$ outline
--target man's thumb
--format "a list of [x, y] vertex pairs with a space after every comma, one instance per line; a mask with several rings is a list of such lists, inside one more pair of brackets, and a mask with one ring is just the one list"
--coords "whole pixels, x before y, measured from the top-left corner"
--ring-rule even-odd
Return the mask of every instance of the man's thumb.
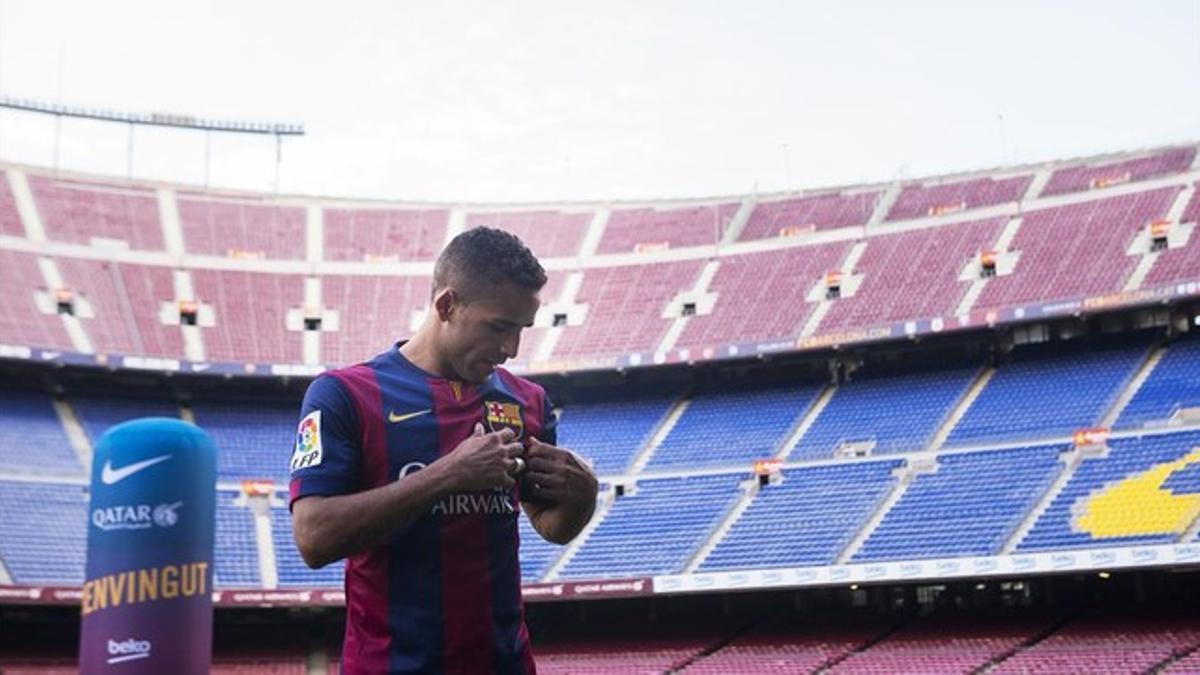
[[479, 421], [475, 425], [474, 430], [472, 435], [478, 437], [483, 436], [485, 432], [484, 427]]

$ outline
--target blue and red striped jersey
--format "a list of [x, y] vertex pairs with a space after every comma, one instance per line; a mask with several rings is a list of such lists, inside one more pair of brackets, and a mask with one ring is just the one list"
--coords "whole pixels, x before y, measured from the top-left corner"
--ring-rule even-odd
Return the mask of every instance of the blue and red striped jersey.
[[[392, 537], [391, 541], [348, 558], [345, 579], [347, 615], [342, 667], [346, 673], [535, 673], [521, 596], [518, 551], [519, 487], [450, 496], [433, 505], [429, 512]], [[541, 387], [499, 368], [481, 385], [439, 378], [421, 370], [402, 355], [397, 346], [368, 362], [329, 372], [312, 381], [306, 394], [291, 462], [290, 501], [313, 495], [342, 495], [375, 488], [410, 475], [454, 450], [481, 421], [491, 431], [511, 426], [523, 440], [533, 436], [552, 444], [557, 441], [551, 405]]]

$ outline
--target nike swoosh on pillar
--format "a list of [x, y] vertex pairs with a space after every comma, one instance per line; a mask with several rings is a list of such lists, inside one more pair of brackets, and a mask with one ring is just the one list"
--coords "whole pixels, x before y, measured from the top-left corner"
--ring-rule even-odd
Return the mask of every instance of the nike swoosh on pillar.
[[142, 470], [172, 458], [170, 454], [157, 457], [134, 463], [121, 468], [114, 470], [111, 464], [111, 460], [106, 461], [102, 468], [101, 479], [104, 484], [110, 485], [118, 482]]
[[394, 411], [390, 411], [388, 415], [388, 421], [392, 423], [397, 423], [423, 415], [431, 413], [433, 409], [426, 409], [418, 411], [402, 414], [398, 414]]

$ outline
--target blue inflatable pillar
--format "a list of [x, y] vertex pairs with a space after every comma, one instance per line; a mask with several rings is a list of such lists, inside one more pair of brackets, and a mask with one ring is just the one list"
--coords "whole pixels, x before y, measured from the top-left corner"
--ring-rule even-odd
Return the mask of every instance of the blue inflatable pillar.
[[212, 591], [215, 507], [216, 451], [205, 431], [177, 419], [147, 418], [122, 424], [109, 430], [96, 446], [92, 468], [86, 567], [83, 591], [79, 664], [81, 673], [167, 673], [175, 675], [209, 672], [211, 660], [212, 622]]

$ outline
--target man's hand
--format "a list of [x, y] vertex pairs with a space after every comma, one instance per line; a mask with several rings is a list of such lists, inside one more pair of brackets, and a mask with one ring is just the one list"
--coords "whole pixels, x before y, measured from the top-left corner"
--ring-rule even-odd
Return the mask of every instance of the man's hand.
[[509, 427], [497, 432], [485, 434], [483, 424], [476, 423], [473, 434], [441, 460], [430, 465], [427, 470], [437, 467], [444, 472], [453, 488], [452, 492], [474, 492], [500, 488], [509, 489], [515, 484], [514, 473], [517, 463], [515, 459], [524, 453], [523, 445], [513, 440], [515, 433]]
[[535, 528], [543, 538], [555, 543], [565, 544], [575, 537], [591, 519], [598, 490], [598, 483], [592, 471], [574, 454], [531, 437], [526, 454], [527, 468], [522, 480], [522, 497], [531, 500], [524, 502], [525, 509]]
[[530, 494], [524, 495], [537, 500], [558, 503], [570, 501], [593, 500], [599, 486], [590, 468], [583, 464], [577, 456], [566, 450], [542, 442], [538, 439], [531, 437], [529, 446], [526, 452], [527, 467], [522, 483], [523, 490], [528, 489]]

